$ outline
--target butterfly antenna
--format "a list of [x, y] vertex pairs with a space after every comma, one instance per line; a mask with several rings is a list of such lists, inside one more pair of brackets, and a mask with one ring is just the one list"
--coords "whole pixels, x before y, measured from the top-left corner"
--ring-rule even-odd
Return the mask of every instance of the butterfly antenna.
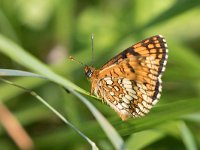
[[93, 32], [91, 36], [92, 46], [92, 65], [94, 65], [94, 36]]
[[71, 56], [69, 56], [69, 59], [78, 63], [82, 65], [83, 66], [85, 66], [85, 64], [84, 64], [73, 57]]

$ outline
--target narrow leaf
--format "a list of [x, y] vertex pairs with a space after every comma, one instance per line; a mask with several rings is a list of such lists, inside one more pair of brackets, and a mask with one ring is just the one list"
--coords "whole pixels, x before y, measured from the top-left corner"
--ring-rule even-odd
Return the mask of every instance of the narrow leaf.
[[184, 143], [187, 149], [188, 150], [198, 150], [198, 149], [193, 136], [192, 133], [184, 122], [183, 121], [180, 125], [181, 136]]
[[91, 146], [93, 150], [98, 150], [98, 149], [95, 143], [91, 140], [77, 128], [71, 123], [61, 114], [50, 105], [41, 97], [35, 92], [31, 90], [27, 89], [24, 87], [9, 81], [4, 79], [0, 78], [0, 80], [8, 84], [12, 85], [25, 91], [29, 93], [37, 99], [47, 107], [57, 116], [67, 125], [71, 127], [73, 129], [87, 141]]

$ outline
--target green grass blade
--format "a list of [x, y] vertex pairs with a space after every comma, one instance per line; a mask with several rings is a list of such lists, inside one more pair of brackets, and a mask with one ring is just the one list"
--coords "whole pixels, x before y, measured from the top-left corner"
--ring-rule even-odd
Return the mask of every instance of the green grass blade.
[[188, 150], [198, 150], [197, 145], [191, 132], [187, 126], [183, 121], [182, 123], [181, 123], [179, 128], [180, 128], [181, 135], [183, 142], [185, 145], [187, 149]]
[[15, 42], [20, 43], [18, 36], [11, 23], [7, 17], [1, 9], [0, 10], [0, 21], [1, 19], [0, 24], [1, 33], [3, 33], [3, 34], [8, 36], [14, 40]]
[[154, 19], [153, 19], [147, 24], [146, 24], [144, 28], [150, 27], [162, 22], [166, 21], [186, 12], [194, 8], [194, 7], [198, 7], [200, 4], [200, 2], [197, 0], [192, 0], [188, 1], [176, 1], [176, 3], [170, 8], [164, 12]]
[[187, 116], [184, 117], [184, 119], [195, 122], [199, 124], [200, 122], [200, 113], [195, 113], [197, 114], [191, 114]]
[[45, 77], [38, 74], [33, 73], [25, 71], [18, 70], [6, 69], [0, 69], [0, 76], [13, 76], [11, 77], [15, 76], [19, 76], [23, 77], [21, 76], [30, 77], [34, 77], [41, 78], [45, 79]]
[[0, 80], [6, 83], [21, 89], [29, 93], [37, 99], [42, 103], [48, 108], [57, 116], [67, 125], [71, 127], [73, 129], [87, 141], [91, 146], [93, 150], [98, 150], [98, 149], [95, 143], [91, 140], [77, 128], [71, 123], [61, 114], [50, 105], [46, 102], [43, 98], [33, 91], [25, 88], [24, 87], [9, 81], [4, 79], [0, 78]]
[[160, 139], [165, 136], [165, 134], [159, 131], [153, 130], [145, 130], [147, 131], [142, 131], [134, 134], [128, 139], [126, 143], [128, 148], [128, 149], [135, 150], [139, 150], [152, 143], [155, 141], [159, 140]]
[[194, 113], [200, 112], [200, 101], [198, 101], [195, 99], [186, 99], [188, 100], [184, 100], [171, 103], [157, 107], [153, 108], [151, 112], [145, 117], [136, 119], [131, 119], [126, 122], [122, 123], [122, 122], [119, 124], [120, 121], [113, 122], [117, 129], [121, 134], [122, 135], [129, 135], [138, 131], [147, 130], [145, 129], [151, 128], [162, 123], [165, 123], [166, 121], [178, 119], [184, 116], [189, 114]]

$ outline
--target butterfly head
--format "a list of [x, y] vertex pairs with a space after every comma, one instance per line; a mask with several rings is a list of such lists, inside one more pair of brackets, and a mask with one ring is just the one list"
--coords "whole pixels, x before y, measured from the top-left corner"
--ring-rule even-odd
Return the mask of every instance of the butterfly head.
[[85, 75], [89, 78], [91, 78], [92, 75], [95, 70], [95, 68], [91, 66], [87, 66], [87, 64], [84, 69], [85, 73]]

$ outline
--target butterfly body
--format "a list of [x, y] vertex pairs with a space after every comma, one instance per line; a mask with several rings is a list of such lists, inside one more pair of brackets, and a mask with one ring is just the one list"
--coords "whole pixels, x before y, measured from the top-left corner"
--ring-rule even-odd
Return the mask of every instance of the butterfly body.
[[113, 58], [104, 65], [99, 69], [96, 69], [91, 66], [86, 66], [85, 69], [86, 76], [90, 79], [91, 83], [91, 92], [108, 104], [112, 108], [118, 113], [122, 120], [126, 120], [131, 117], [138, 117], [143, 116], [149, 112], [153, 105], [155, 105], [160, 97], [160, 93], [162, 89], [161, 84], [161, 78], [163, 71], [164, 71], [168, 56], [168, 51], [165, 39], [160, 35], [156, 35], [142, 41], [128, 48]]

